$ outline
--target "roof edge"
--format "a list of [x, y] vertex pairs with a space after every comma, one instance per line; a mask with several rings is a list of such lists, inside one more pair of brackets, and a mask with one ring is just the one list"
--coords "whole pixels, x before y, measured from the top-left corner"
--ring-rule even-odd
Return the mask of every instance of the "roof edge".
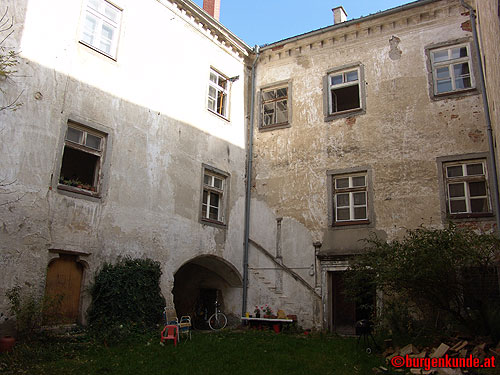
[[176, 4], [187, 12], [191, 14], [201, 23], [207, 28], [214, 32], [219, 38], [222, 37], [235, 48], [246, 55], [252, 53], [253, 49], [249, 46], [241, 39], [218, 21], [207, 13], [200, 7], [191, 0], [167, 0]]
[[357, 23], [379, 18], [397, 13], [403, 11], [433, 3], [439, 2], [443, 0], [418, 0], [413, 2], [383, 11], [378, 12], [370, 15], [358, 18], [341, 23], [328, 26], [302, 34], [296, 35], [296, 36], [284, 39], [268, 44], [261, 45], [260, 48], [261, 52], [266, 50], [271, 49], [283, 44], [300, 40], [326, 32], [339, 29], [350, 26]]

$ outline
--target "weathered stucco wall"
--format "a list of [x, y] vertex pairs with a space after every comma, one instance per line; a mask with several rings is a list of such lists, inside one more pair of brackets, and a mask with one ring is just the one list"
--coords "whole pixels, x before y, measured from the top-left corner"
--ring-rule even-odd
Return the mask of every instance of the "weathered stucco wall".
[[[2, 125], [0, 179], [10, 184], [2, 187], [0, 212], [2, 225], [0, 247], [0, 310], [6, 310], [5, 290], [19, 284], [43, 292], [47, 264], [60, 251], [74, 252], [86, 264], [83, 292], [103, 261], [115, 262], [119, 256], [148, 257], [161, 262], [163, 273], [161, 287], [169, 305], [173, 303], [171, 292], [175, 273], [180, 266], [199, 255], [212, 255], [227, 260], [241, 275], [242, 259], [245, 156], [245, 58], [221, 43], [169, 2], [120, 0], [115, 3], [124, 9], [116, 62], [78, 42], [85, 2], [50, 1], [11, 1], [5, 3], [15, 20], [14, 33], [10, 40], [21, 54], [18, 77], [9, 82], [0, 82], [10, 98], [21, 92], [19, 111], [0, 111], [0, 121]], [[68, 119], [107, 132], [102, 181], [101, 199], [91, 198], [58, 190], [58, 180]], [[230, 189], [227, 194], [226, 229], [200, 223], [200, 213], [203, 163], [229, 173]], [[229, 77], [240, 76], [238, 80], [231, 84], [229, 121], [209, 112], [206, 105], [210, 67], [214, 67]], [[227, 296], [224, 300], [226, 312], [238, 314], [241, 304], [240, 288], [226, 284]], [[80, 310], [80, 321], [84, 321], [89, 297], [84, 293]]]
[[[364, 246], [362, 239], [373, 233], [382, 238], [392, 239], [403, 234], [406, 229], [422, 225], [441, 227], [446, 221], [444, 206], [444, 191], [440, 184], [437, 157], [482, 152], [488, 150], [481, 98], [477, 90], [453, 97], [433, 98], [430, 64], [426, 48], [454, 41], [471, 41], [471, 33], [465, 23], [468, 19], [457, 1], [436, 2], [378, 17], [373, 17], [284, 41], [263, 48], [257, 68], [256, 102], [259, 103], [259, 90], [280, 82], [288, 82], [291, 116], [288, 127], [273, 129], [255, 129], [254, 165], [252, 178], [253, 210], [252, 233], [265, 248], [272, 249], [275, 234], [263, 227], [278, 217], [283, 217], [283, 263], [292, 266], [308, 266], [314, 258], [313, 241], [321, 242], [320, 253], [344, 256], [360, 251]], [[327, 172], [348, 170], [359, 167], [369, 171], [368, 208], [371, 213], [369, 224], [332, 227], [331, 223], [332, 199]], [[362, 111], [325, 121], [323, 79], [333, 69], [357, 63], [362, 64], [365, 80], [366, 108]], [[302, 287], [297, 284], [285, 293], [293, 294]], [[481, 224], [491, 228], [492, 221], [490, 217]], [[261, 107], [256, 106], [255, 117], [259, 119]], [[285, 229], [290, 222], [295, 222], [295, 229]], [[322, 280], [323, 289], [327, 287], [326, 280]], [[312, 279], [305, 277], [314, 286]]]
[[497, 145], [500, 141], [500, 48], [500, 10], [498, 1], [492, 0], [482, 0], [475, 3], [479, 22], [478, 26], [480, 37], [481, 51], [482, 49], [486, 81], [486, 87], [493, 130]]

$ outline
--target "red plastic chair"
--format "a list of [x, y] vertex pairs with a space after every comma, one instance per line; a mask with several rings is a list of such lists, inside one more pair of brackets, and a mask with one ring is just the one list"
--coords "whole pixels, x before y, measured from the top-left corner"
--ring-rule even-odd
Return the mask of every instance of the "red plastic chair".
[[162, 343], [166, 340], [174, 340], [174, 346], [178, 345], [177, 344], [178, 336], [179, 334], [177, 325], [165, 325], [165, 326], [161, 333], [161, 343]]

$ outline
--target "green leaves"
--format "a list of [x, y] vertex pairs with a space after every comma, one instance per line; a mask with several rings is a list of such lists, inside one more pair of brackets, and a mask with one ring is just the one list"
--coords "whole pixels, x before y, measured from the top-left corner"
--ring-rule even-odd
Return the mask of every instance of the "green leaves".
[[128, 331], [152, 326], [160, 321], [165, 302], [160, 289], [159, 283], [161, 274], [160, 263], [149, 259], [135, 259], [125, 258], [113, 265], [106, 263], [98, 273], [91, 288], [92, 303], [90, 307], [88, 315], [90, 327], [102, 335], [113, 337], [126, 335]]
[[470, 313], [470, 306], [480, 309], [488, 305], [492, 295], [498, 292], [498, 284], [493, 283], [494, 277], [473, 277], [476, 292], [471, 292], [471, 275], [488, 275], [494, 271], [494, 258], [500, 251], [500, 240], [491, 234], [480, 234], [468, 228], [457, 227], [451, 224], [448, 228], [440, 229], [420, 228], [408, 231], [404, 237], [388, 243], [377, 238], [367, 239], [368, 247], [367, 252], [354, 259], [347, 280], [349, 294], [359, 301], [362, 294], [369, 287], [375, 287], [385, 295], [403, 302], [411, 310], [409, 314], [424, 320], [437, 322], [440, 314], [459, 324], [477, 329], [477, 324]]

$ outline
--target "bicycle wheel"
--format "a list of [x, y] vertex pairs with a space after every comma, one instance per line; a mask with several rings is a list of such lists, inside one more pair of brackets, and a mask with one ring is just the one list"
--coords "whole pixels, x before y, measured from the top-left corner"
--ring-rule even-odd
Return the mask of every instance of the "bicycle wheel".
[[218, 313], [216, 316], [215, 312], [209, 319], [208, 324], [209, 322], [209, 327], [213, 330], [218, 330], [222, 329], [226, 326], [227, 322], [227, 318], [224, 313]]

